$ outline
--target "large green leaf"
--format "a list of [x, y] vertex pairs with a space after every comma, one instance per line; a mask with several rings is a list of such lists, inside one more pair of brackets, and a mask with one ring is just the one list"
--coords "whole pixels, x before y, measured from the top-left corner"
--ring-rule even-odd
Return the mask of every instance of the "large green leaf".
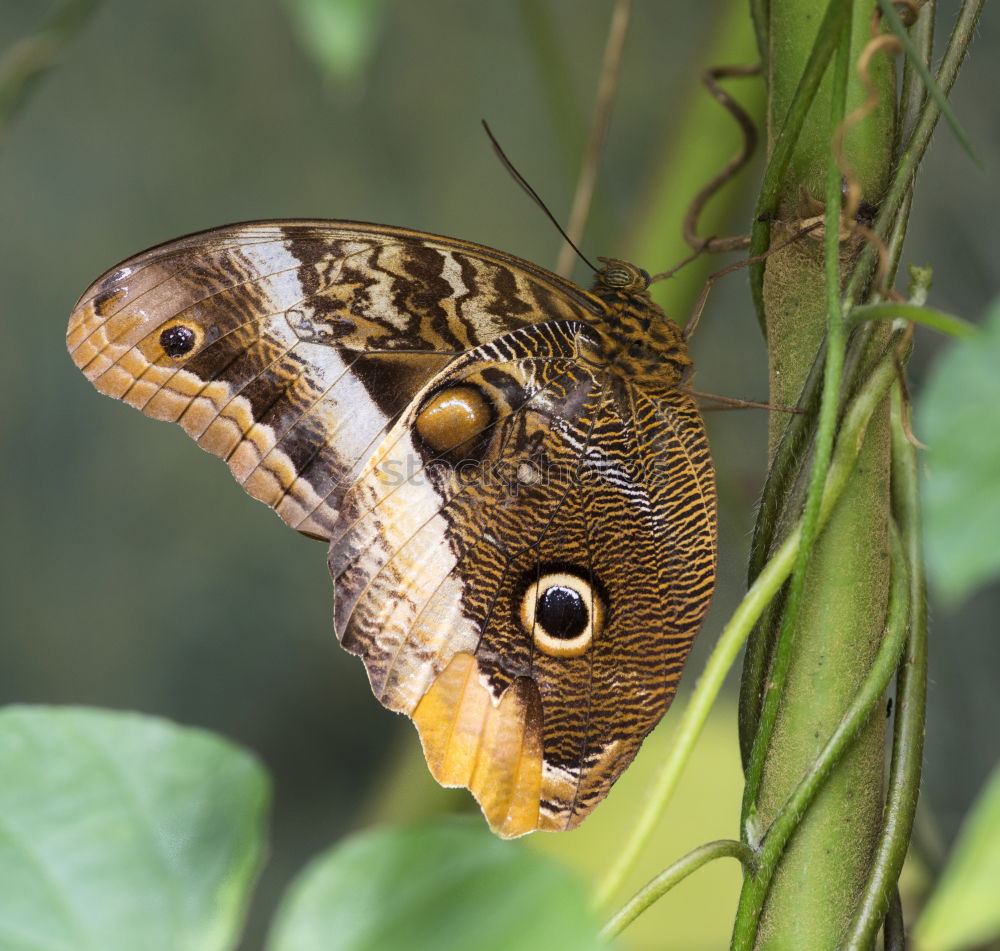
[[561, 866], [515, 842], [500, 841], [491, 835], [478, 820], [441, 820], [403, 828], [382, 829], [357, 835], [321, 856], [296, 882], [279, 914], [268, 951], [527, 951], [565, 948], [580, 951], [607, 947], [596, 938], [597, 927], [587, 910], [585, 894], [577, 881]]
[[1000, 424], [1000, 300], [989, 313], [980, 334], [955, 343], [934, 366], [918, 408], [917, 433], [927, 443], [925, 491], [925, 532], [929, 575], [937, 591], [946, 599], [956, 602], [1000, 572]]
[[1000, 766], [994, 772], [965, 822], [946, 868], [914, 931], [915, 942], [922, 951], [951, 951], [980, 945], [1000, 935], [1000, 791]]
[[262, 851], [264, 814], [268, 797], [266, 776], [253, 758], [217, 737], [146, 716], [76, 708], [10, 707], [0, 711], [0, 947], [5, 951], [220, 951], [234, 946]]

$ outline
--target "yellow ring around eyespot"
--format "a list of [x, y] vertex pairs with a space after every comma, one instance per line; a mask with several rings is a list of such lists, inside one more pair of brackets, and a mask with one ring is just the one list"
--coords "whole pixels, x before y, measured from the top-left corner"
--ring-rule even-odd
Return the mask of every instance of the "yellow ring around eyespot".
[[[591, 645], [595, 636], [603, 627], [605, 606], [602, 599], [593, 586], [577, 575], [564, 572], [549, 572], [527, 587], [521, 603], [520, 621], [524, 630], [532, 637], [537, 648], [547, 655], [558, 657], [574, 657], [582, 655]], [[571, 639], [557, 638], [548, 633], [536, 618], [536, 608], [539, 594], [555, 586], [569, 588], [579, 595], [588, 608], [588, 618], [586, 628], [576, 637]]]

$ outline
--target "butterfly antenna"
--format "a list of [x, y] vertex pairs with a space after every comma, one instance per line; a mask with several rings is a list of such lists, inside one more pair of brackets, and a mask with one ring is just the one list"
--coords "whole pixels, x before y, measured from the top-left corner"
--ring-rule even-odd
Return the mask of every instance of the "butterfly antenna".
[[485, 120], [481, 120], [484, 129], [492, 144], [494, 150], [501, 162], [514, 179], [542, 210], [563, 238], [579, 257], [593, 272], [599, 271], [570, 238], [566, 232], [538, 194], [513, 164], [505, 153]]

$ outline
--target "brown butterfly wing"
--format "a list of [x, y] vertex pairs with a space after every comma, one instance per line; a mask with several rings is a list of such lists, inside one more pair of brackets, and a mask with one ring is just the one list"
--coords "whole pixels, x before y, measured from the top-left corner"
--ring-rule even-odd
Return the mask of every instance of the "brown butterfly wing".
[[387, 227], [348, 222], [293, 221], [248, 223], [203, 232], [156, 247], [123, 263], [92, 284], [73, 310], [67, 337], [72, 358], [96, 387], [156, 418], [177, 421], [202, 447], [226, 460], [236, 478], [250, 494], [273, 507], [290, 526], [315, 537], [328, 538], [340, 494], [420, 388], [459, 354], [544, 315], [573, 319], [599, 307], [587, 293], [533, 265], [473, 244]]
[[[574, 827], [599, 803], [666, 710], [711, 595], [715, 561], [715, 485], [701, 421], [691, 400], [673, 390], [649, 394], [602, 368], [587, 327], [552, 322], [518, 330], [468, 354], [429, 384], [388, 435], [344, 498], [328, 556], [336, 590], [335, 627], [345, 647], [363, 658], [377, 698], [416, 720], [431, 771], [443, 784], [467, 786], [476, 795], [493, 830], [504, 836]], [[472, 394], [489, 406], [480, 432], [457, 448], [421, 438], [421, 418], [445, 394]], [[585, 616], [583, 630], [570, 609], [569, 629], [551, 637], [561, 614], [545, 607], [553, 589], [570, 590], [570, 608]]]
[[330, 540], [337, 632], [348, 649], [361, 655], [380, 701], [415, 718], [435, 777], [473, 790], [493, 827], [503, 835], [576, 825], [606, 793], [666, 709], [712, 590], [715, 541], [714, 485], [704, 432], [694, 404], [672, 386], [658, 387], [607, 363], [608, 308], [601, 300], [533, 265], [477, 245], [398, 229], [345, 222], [262, 222], [217, 229], [160, 246], [129, 260], [97, 281], [74, 309], [67, 338], [73, 358], [96, 387], [158, 418], [176, 421], [205, 448], [225, 459], [241, 484], [301, 532]]

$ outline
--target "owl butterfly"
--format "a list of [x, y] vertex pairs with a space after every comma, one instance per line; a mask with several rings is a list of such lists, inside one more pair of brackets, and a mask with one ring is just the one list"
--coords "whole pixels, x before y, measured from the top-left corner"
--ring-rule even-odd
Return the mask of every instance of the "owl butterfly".
[[623, 262], [605, 259], [590, 293], [533, 264], [476, 244], [390, 227], [339, 221], [280, 221], [234, 225], [182, 238], [133, 257], [98, 279], [81, 298], [70, 319], [67, 342], [73, 359], [96, 388], [158, 418], [179, 423], [202, 447], [223, 458], [246, 491], [271, 506], [291, 528], [327, 543], [336, 635], [347, 650], [362, 657], [377, 700], [416, 723], [430, 770], [440, 784], [469, 787], [494, 831], [505, 837], [574, 827], [595, 808], [665, 712], [712, 595], [717, 554], [714, 475], [701, 417], [682, 385], [693, 370], [681, 332], [648, 297], [648, 274]]

